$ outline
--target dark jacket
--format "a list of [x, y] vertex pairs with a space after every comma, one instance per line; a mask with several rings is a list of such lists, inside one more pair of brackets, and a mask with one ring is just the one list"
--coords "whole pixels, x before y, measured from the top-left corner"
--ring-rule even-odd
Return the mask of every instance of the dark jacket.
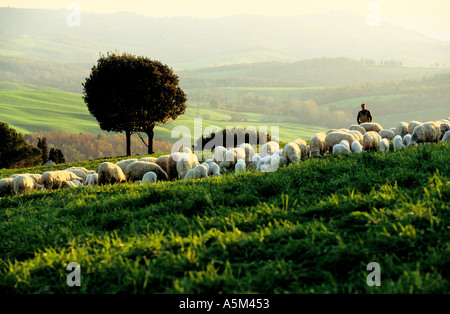
[[364, 110], [359, 111], [357, 118], [358, 125], [359, 124], [367, 122], [371, 122], [372, 120], [372, 115], [370, 111], [366, 109]]

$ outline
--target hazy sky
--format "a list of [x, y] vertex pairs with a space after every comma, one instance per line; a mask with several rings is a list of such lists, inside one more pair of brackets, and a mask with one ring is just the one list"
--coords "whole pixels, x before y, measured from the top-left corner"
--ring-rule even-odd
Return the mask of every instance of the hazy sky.
[[372, 1], [379, 4], [381, 16], [381, 21], [397, 24], [416, 30], [438, 39], [450, 40], [450, 0], [381, 0], [377, 1], [369, 0], [148, 0], [144, 1], [132, 0], [110, 0], [106, 1], [100, 0], [80, 0], [76, 1], [58, 0], [0, 0], [0, 7], [35, 8], [51, 9], [66, 8], [70, 2], [79, 2], [82, 12], [112, 13], [122, 11], [132, 12], [154, 16], [189, 16], [205, 18], [213, 18], [241, 14], [270, 15], [296, 15], [316, 13], [323, 13], [331, 11], [346, 11], [365, 16], [369, 14], [368, 6]]

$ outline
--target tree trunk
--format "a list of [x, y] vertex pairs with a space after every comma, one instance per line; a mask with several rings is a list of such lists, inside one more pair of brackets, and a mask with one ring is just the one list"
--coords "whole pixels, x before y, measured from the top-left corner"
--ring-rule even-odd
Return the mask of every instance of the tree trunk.
[[153, 154], [153, 140], [154, 132], [153, 130], [154, 126], [146, 131], [146, 133], [148, 137], [148, 154]]
[[131, 156], [131, 132], [127, 130], [126, 133], [126, 154], [127, 156]]

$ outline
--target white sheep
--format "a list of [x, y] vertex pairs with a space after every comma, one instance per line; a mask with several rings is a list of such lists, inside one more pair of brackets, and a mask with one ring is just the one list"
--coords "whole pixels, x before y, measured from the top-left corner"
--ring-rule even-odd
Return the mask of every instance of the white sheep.
[[417, 121], [410, 121], [408, 125], [408, 133], [412, 135], [413, 132], [416, 127], [422, 124], [421, 122]]
[[382, 140], [383, 139], [385, 138], [389, 140], [389, 141], [393, 141], [394, 137], [395, 137], [395, 133], [393, 131], [389, 130], [382, 130], [377, 133], [381, 136]]
[[286, 158], [289, 163], [296, 163], [300, 162], [302, 154], [298, 144], [294, 142], [291, 142], [287, 143], [282, 151], [281, 156], [282, 157]]
[[358, 141], [353, 141], [351, 145], [351, 151], [357, 153], [361, 153], [362, 151], [362, 146], [360, 142]]
[[220, 168], [218, 164], [214, 162], [210, 162], [212, 163], [209, 163], [209, 168], [208, 175], [217, 176], [221, 175], [220, 174]]
[[192, 169], [198, 166], [199, 165], [198, 161], [194, 156], [196, 155], [184, 153], [183, 154], [179, 159], [176, 166], [177, 172], [180, 179], [183, 179], [187, 172]]
[[440, 129], [440, 125], [434, 121], [430, 121], [420, 125], [415, 128], [412, 135], [412, 139], [411, 137], [413, 143], [418, 143], [433, 142], [438, 143], [440, 139], [441, 134]]
[[[126, 177], [120, 166], [116, 164], [114, 164], [110, 162], [104, 162], [99, 165], [98, 170], [98, 185], [111, 184], [124, 182], [126, 181]], [[134, 163], [130, 163], [129, 165], [130, 165]]]
[[359, 125], [351, 125], [349, 128], [349, 130], [354, 130], [359, 131], [363, 136], [366, 132], [365, 128]]
[[404, 122], [400, 122], [397, 126], [395, 133], [395, 135], [399, 135], [403, 138], [407, 133], [408, 135], [408, 123]]
[[305, 140], [301, 139], [297, 139], [293, 142], [297, 144], [301, 152], [300, 156], [302, 161], [310, 157], [310, 148], [307, 144]]
[[[327, 134], [326, 133], [325, 142], [326, 151], [331, 153], [334, 145], [339, 144], [342, 140], [346, 140], [349, 143], [353, 143], [353, 141], [359, 141], [359, 139], [352, 133], [340, 130], [336, 130], [338, 131], [331, 132]], [[362, 137], [363, 136], [360, 132], [356, 131], [353, 132], [359, 133]]]
[[278, 142], [272, 141], [270, 141], [261, 146], [260, 150], [260, 154], [261, 158], [271, 155], [276, 151], [280, 149], [279, 146]]
[[125, 176], [127, 181], [133, 182], [137, 180], [142, 180], [143, 176], [148, 172], [156, 172], [158, 181], [166, 181], [169, 179], [167, 174], [160, 166], [155, 163], [142, 161], [138, 161], [128, 165], [125, 172]]
[[350, 145], [348, 141], [347, 140], [343, 140], [339, 143], [342, 145], [344, 145], [350, 152]]
[[381, 138], [381, 137], [378, 133], [378, 132], [373, 131], [369, 131], [364, 134], [364, 136], [362, 146], [363, 146], [363, 150], [367, 151], [370, 150], [378, 151], [380, 146]]
[[228, 171], [229, 170], [234, 169], [235, 165], [237, 161], [242, 159], [245, 161], [246, 157], [245, 155], [245, 151], [241, 148], [234, 148], [225, 152], [224, 159], [220, 164], [220, 169], [224, 171]]
[[86, 180], [87, 174], [91, 171], [83, 167], [71, 167], [64, 170], [72, 172], [76, 175], [84, 180]]
[[156, 183], [157, 181], [157, 174], [155, 172], [151, 171], [150, 172], [146, 172], [143, 177], [141, 183]]
[[394, 148], [394, 151], [402, 150], [404, 147], [402, 137], [400, 135], [396, 135], [394, 138], [393, 144]]
[[131, 159], [127, 159], [117, 162], [116, 161], [116, 165], [118, 165], [121, 169], [123, 173], [125, 173], [126, 167], [130, 164], [134, 162], [137, 162], [138, 160], [139, 159], [132, 158]]
[[281, 155], [283, 151], [282, 149], [276, 151], [272, 154], [276, 154], [280, 156], [281, 156]]
[[395, 135], [396, 128], [391, 128], [390, 131], [392, 131]]
[[224, 156], [227, 151], [227, 150], [225, 147], [221, 146], [216, 146], [214, 149], [213, 155], [212, 158], [215, 163], [220, 164], [223, 160], [224, 162]]
[[27, 175], [20, 175], [14, 178], [13, 178], [12, 182], [13, 190], [16, 195], [18, 195], [37, 189], [41, 189], [44, 187], [36, 182], [33, 178]]
[[446, 131], [444, 135], [440, 141], [441, 142], [443, 143], [449, 141], [450, 139], [450, 131]]
[[351, 152], [347, 147], [346, 145], [342, 144], [335, 144], [332, 149], [332, 154], [336, 154], [343, 153], [350, 154]]
[[412, 135], [410, 134], [406, 134], [403, 138], [402, 140], [405, 147], [406, 146], [410, 146], [412, 143]]
[[[197, 179], [204, 178], [208, 177], [208, 169], [207, 165], [205, 165], [201, 164], [187, 171], [186, 175], [183, 178], [183, 180]], [[244, 163], [245, 165], [245, 160]]]
[[252, 160], [253, 156], [255, 153], [253, 147], [248, 143], [242, 143], [237, 147], [243, 149], [245, 154], [245, 160], [246, 164], [250, 164], [251, 160]]
[[441, 133], [440, 138], [442, 138], [446, 132], [450, 130], [450, 123], [442, 123], [440, 126], [440, 131]]
[[259, 166], [258, 169], [262, 172], [274, 172], [279, 169], [280, 163], [280, 159], [281, 157], [277, 155], [268, 155], [260, 160]]
[[383, 128], [380, 124], [373, 122], [369, 122], [360, 124], [366, 131], [367, 132], [372, 131], [377, 133], [382, 130], [383, 130]]
[[318, 133], [311, 137], [309, 145], [312, 159], [313, 158], [322, 157], [326, 152], [326, 144], [325, 142], [326, 134], [322, 133]]
[[[163, 156], [159, 156], [156, 160], [155, 163], [161, 167], [163, 171], [164, 170], [168, 175], [170, 180], [170, 172], [169, 167], [170, 169], [169, 162], [170, 155], [161, 155]], [[175, 173], [176, 171], [176, 163], [175, 165]]]
[[244, 173], [246, 170], [246, 165], [245, 160], [240, 159], [240, 160], [237, 161], [235, 165], [235, 174]]
[[75, 180], [79, 180], [81, 182], [84, 180], [72, 172], [63, 170], [60, 171], [52, 171], [44, 172], [42, 175], [41, 180], [41, 184], [47, 189], [58, 189], [62, 187], [63, 183], [63, 182]]
[[157, 158], [155, 157], [141, 157], [143, 158], [139, 158], [138, 161], [142, 161], [156, 163]]
[[261, 160], [260, 154], [259, 153], [255, 153], [253, 156], [251, 164], [252, 167], [256, 169], [258, 166]]
[[380, 151], [388, 152], [389, 150], [389, 142], [387, 138], [383, 138], [380, 143], [379, 148]]
[[93, 174], [88, 174], [85, 181], [85, 185], [90, 186], [97, 186], [98, 184], [98, 174], [96, 173], [91, 173]]
[[12, 177], [8, 178], [0, 179], [0, 197], [10, 195], [14, 192], [12, 182], [14, 178], [10, 178]]

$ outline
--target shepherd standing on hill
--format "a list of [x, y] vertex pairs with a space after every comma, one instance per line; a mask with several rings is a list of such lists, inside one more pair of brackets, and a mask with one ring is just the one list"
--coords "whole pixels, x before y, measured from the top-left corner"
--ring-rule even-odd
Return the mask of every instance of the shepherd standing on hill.
[[371, 122], [373, 118], [371, 113], [370, 110], [366, 109], [366, 105], [364, 103], [360, 105], [362, 110], [358, 112], [357, 119], [358, 124], [364, 123], [367, 122]]

